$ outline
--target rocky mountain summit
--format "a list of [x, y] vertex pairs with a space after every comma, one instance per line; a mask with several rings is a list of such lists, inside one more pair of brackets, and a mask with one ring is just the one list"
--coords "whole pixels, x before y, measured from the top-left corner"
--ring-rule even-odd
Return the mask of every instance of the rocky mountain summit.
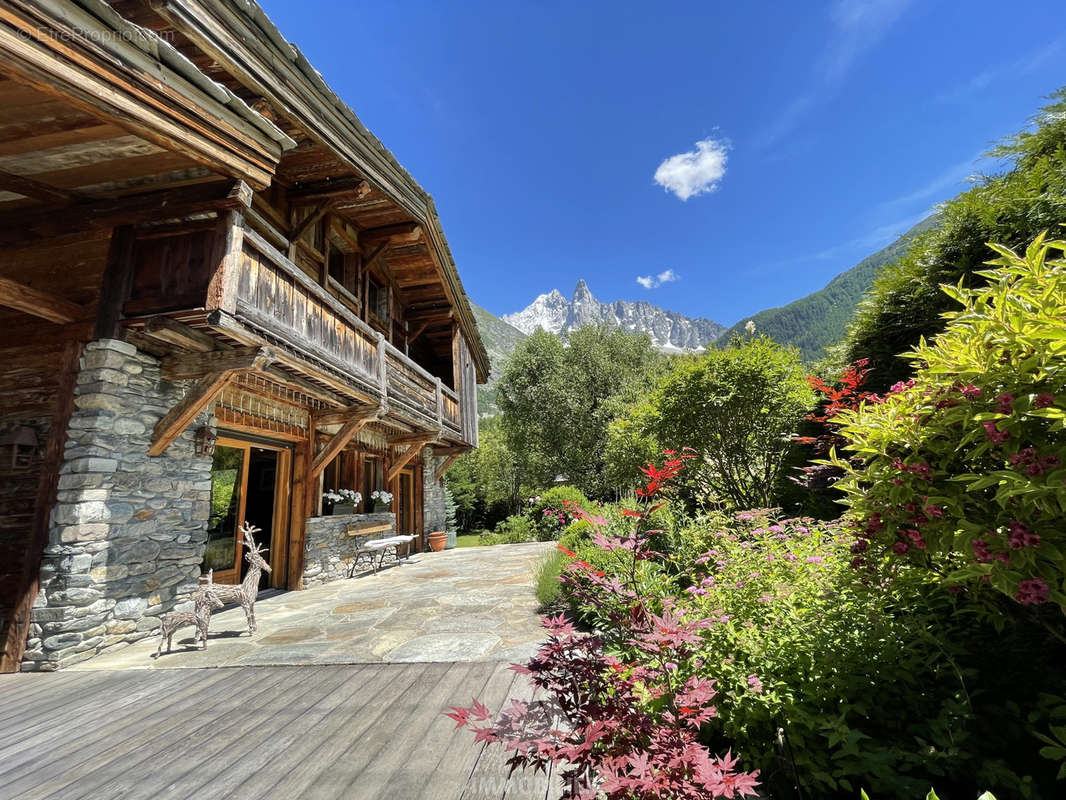
[[603, 323], [637, 332], [646, 332], [651, 338], [653, 346], [661, 350], [674, 352], [703, 350], [716, 341], [726, 329], [723, 325], [705, 318], [690, 318], [676, 312], [665, 310], [645, 301], [631, 302], [619, 300], [607, 303], [599, 302], [591, 292], [585, 280], [580, 279], [569, 301], [556, 289], [540, 295], [524, 310], [501, 317], [510, 325], [528, 335], [539, 328], [557, 334], [570, 332], [586, 325]]

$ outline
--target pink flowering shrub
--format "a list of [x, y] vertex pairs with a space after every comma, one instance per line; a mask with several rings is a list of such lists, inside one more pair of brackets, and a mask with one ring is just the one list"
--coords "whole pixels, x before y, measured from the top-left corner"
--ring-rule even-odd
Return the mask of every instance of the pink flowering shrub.
[[568, 526], [577, 518], [576, 511], [589, 505], [589, 501], [580, 490], [569, 486], [557, 486], [543, 492], [530, 507], [528, 512], [531, 523], [536, 527], [538, 540], [542, 541], [557, 540]]
[[975, 289], [944, 287], [964, 308], [949, 315], [948, 328], [931, 343], [924, 343], [912, 352], [917, 371], [913, 381], [895, 386], [884, 402], [841, 413], [836, 419], [850, 444], [831, 461], [847, 474], [840, 482], [856, 525], [856, 556], [861, 562], [870, 553], [885, 552], [927, 567], [954, 585], [988, 584], [1023, 606], [1036, 607], [1052, 604], [1066, 612], [1066, 525], [1066, 312], [1066, 263], [1060, 257], [1066, 243], [1046, 241], [1040, 236], [1023, 255], [995, 246], [1001, 255], [983, 275], [989, 283]]
[[630, 512], [634, 526], [625, 536], [596, 536], [597, 545], [607, 551], [626, 554], [629, 571], [611, 576], [575, 556], [565, 579], [589, 602], [627, 608], [626, 614], [614, 617], [613, 639], [625, 642], [630, 659], [624, 660], [608, 652], [605, 636], [577, 631], [562, 615], [545, 619], [549, 640], [526, 666], [515, 666], [543, 692], [544, 699], [514, 702], [495, 716], [477, 701], [469, 708], [454, 708], [449, 715], [460, 725], [474, 729], [476, 741], [498, 743], [514, 753], [509, 762], [514, 767], [544, 768], [549, 762], [559, 764], [565, 784], [563, 798], [630, 800], [649, 798], [733, 798], [754, 795], [758, 772], [743, 772], [729, 749], [715, 753], [700, 744], [700, 732], [717, 718], [718, 685], [700, 674], [704, 662], [695, 655], [706, 620], [675, 612], [668, 597], [661, 600], [662, 612], [651, 609], [638, 592], [634, 577], [639, 563], [657, 557], [648, 546], [650, 516], [659, 491], [683, 466], [682, 458], [671, 458], [661, 469], [651, 465], [644, 471], [649, 481], [640, 492], [646, 507]]

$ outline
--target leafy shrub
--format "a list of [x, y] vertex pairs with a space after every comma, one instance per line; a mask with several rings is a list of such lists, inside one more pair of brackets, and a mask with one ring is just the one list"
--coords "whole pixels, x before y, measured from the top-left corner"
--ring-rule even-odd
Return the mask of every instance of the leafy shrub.
[[815, 400], [796, 350], [782, 347], [761, 336], [732, 345], [724, 350], [712, 350], [698, 360], [683, 361], [663, 380], [652, 399], [656, 410], [654, 437], [665, 446], [677, 449], [697, 442], [700, 461], [688, 476], [699, 481], [703, 494], [727, 499], [739, 508], [773, 505], [774, 487], [790, 444], [789, 439]]
[[578, 489], [571, 486], [556, 486], [531, 499], [529, 511], [530, 518], [536, 529], [537, 541], [548, 541], [558, 539], [566, 527], [577, 518], [575, 514], [575, 508], [586, 508], [589, 504], [589, 499]]
[[520, 543], [533, 541], [536, 536], [536, 530], [529, 518], [523, 515], [513, 515], [498, 523], [495, 533], [497, 540], [502, 543]]
[[568, 559], [564, 553], [557, 550], [553, 550], [544, 556], [536, 566], [534, 572], [534, 577], [536, 596], [541, 609], [549, 609], [558, 603], [561, 591], [560, 577], [568, 563]]
[[1066, 250], [1066, 242], [1046, 242], [1040, 236], [1021, 257], [1008, 249], [995, 247], [1002, 257], [990, 263], [1000, 268], [979, 273], [988, 283], [977, 289], [944, 288], [963, 308], [948, 315], [948, 327], [932, 344], [923, 343], [912, 352], [918, 371], [914, 380], [896, 387], [886, 401], [841, 414], [842, 432], [851, 442], [847, 450], [861, 461], [839, 457], [833, 462], [848, 474], [839, 482], [860, 525], [854, 548], [860, 563], [868, 550], [890, 551], [943, 575], [951, 584], [989, 585], [1025, 606], [1053, 603], [1066, 612], [1065, 529], [1061, 523], [1066, 504], [1066, 261], [1049, 259], [1051, 252]]
[[[625, 579], [609, 580], [585, 562], [572, 562], [565, 579], [591, 602], [597, 599], [630, 607], [615, 633], [643, 657], [629, 664], [608, 654], [603, 636], [579, 633], [562, 615], [545, 619], [549, 639], [526, 667], [515, 666], [545, 693], [544, 699], [514, 701], [494, 718], [488, 708], [476, 701], [471, 708], [453, 708], [449, 715], [462, 727], [473, 727], [478, 742], [499, 743], [512, 752], [511, 765], [545, 769], [550, 762], [561, 766], [565, 799], [650, 800], [654, 798], [730, 798], [754, 794], [758, 774], [741, 772], [732, 753], [714, 756], [698, 742], [701, 729], [716, 717], [716, 686], [698, 673], [702, 664], [692, 653], [702, 622], [685, 620], [668, 610], [659, 615], [644, 605], [635, 584]], [[637, 563], [655, 557], [647, 545], [647, 517], [636, 511], [635, 529], [623, 538], [599, 538], [604, 549], [626, 555], [631, 576]], [[649, 467], [645, 497], [651, 501], [662, 484], [680, 469], [682, 461], [676, 460], [659, 469]]]

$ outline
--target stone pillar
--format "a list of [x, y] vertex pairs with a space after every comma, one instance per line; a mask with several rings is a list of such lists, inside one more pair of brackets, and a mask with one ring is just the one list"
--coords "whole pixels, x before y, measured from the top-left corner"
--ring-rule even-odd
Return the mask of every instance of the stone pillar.
[[71, 418], [47, 547], [42, 561], [40, 590], [31, 617], [32, 623], [22, 668], [26, 670], [55, 670], [149, 636], [160, 625], [160, 617], [188, 597], [198, 583], [210, 509], [210, 458], [193, 455], [193, 431], [214, 421], [206, 412], [158, 458], [147, 454], [154, 425], [184, 396], [187, 383], [166, 381], [160, 378], [159, 359], [120, 340], [99, 340], [86, 345], [75, 390], [75, 410]]
[[444, 500], [444, 488], [442, 482], [433, 480], [434, 473], [443, 461], [443, 457], [433, 456], [431, 448], [424, 448], [423, 453], [423, 465], [422, 469], [423, 481], [423, 518], [424, 530], [427, 535], [433, 532], [446, 530], [446, 516]]

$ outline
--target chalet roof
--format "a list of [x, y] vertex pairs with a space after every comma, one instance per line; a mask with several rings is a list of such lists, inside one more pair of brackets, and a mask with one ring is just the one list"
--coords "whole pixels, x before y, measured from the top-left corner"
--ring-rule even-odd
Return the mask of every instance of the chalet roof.
[[[296, 46], [287, 41], [260, 6], [251, 0], [156, 0], [151, 6], [248, 89], [283, 110], [315, 139], [370, 180], [380, 191], [422, 224], [428, 246], [433, 250], [445, 290], [470, 347], [482, 381], [488, 376], [488, 356], [432, 199], [388, 149], [363, 124], [349, 106], [342, 101]], [[99, 0], [78, 0], [83, 6], [102, 5]], [[259, 116], [246, 103], [241, 110]]]

